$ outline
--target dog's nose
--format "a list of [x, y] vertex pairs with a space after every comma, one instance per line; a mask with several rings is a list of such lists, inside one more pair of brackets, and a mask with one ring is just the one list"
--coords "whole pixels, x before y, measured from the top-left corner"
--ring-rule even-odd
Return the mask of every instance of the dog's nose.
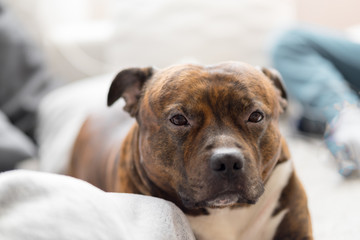
[[221, 176], [226, 178], [230, 178], [235, 176], [240, 173], [243, 168], [244, 164], [244, 159], [243, 155], [239, 150], [227, 149], [222, 149], [220, 150], [215, 152], [210, 158], [210, 166], [212, 170]]

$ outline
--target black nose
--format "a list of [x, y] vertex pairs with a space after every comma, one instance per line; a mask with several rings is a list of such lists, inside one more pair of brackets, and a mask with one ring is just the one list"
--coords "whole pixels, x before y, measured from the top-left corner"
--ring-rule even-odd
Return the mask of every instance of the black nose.
[[244, 163], [244, 161], [242, 153], [238, 151], [233, 151], [235, 152], [221, 153], [215, 153], [211, 156], [210, 161], [210, 166], [212, 170], [223, 177], [230, 178], [235, 176], [240, 173], [243, 167]]

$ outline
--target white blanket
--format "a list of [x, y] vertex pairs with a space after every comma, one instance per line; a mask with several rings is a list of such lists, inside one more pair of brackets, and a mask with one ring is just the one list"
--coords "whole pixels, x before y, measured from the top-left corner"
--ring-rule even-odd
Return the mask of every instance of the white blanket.
[[54, 174], [18, 170], [0, 174], [0, 239], [21, 240], [28, 239], [33, 240], [63, 239], [80, 240], [103, 239], [131, 239], [177, 240], [195, 239], [184, 214], [173, 203], [153, 197], [132, 194], [116, 193], [107, 193], [83, 181], [71, 177]]

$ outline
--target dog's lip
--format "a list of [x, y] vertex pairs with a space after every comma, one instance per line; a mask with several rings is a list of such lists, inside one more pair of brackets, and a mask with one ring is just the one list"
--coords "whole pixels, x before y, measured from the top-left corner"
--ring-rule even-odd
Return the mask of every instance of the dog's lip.
[[185, 194], [181, 194], [179, 195], [185, 207], [189, 209], [206, 208], [221, 208], [230, 207], [235, 205], [239, 205], [240, 206], [244, 204], [247, 205], [251, 205], [256, 204], [262, 194], [262, 193], [257, 196], [254, 196], [250, 198], [249, 198], [240, 193], [242, 192], [227, 190], [227, 191], [223, 191], [206, 199], [199, 201], [193, 201], [188, 198], [187, 198]]
[[214, 197], [209, 198], [201, 201], [194, 202], [183, 196], [182, 195], [182, 200], [185, 206], [186, 207], [191, 209], [194, 208], [208, 208], [206, 207], [213, 208], [222, 208], [233, 205], [237, 203], [243, 199], [244, 198], [241, 198], [239, 193], [233, 192], [224, 192], [218, 194]]
[[238, 202], [240, 197], [239, 194], [235, 193], [224, 193], [226, 194], [222, 194], [212, 199], [205, 201], [205, 205], [207, 205], [207, 207], [216, 208], [221, 208], [231, 206]]
[[215, 197], [201, 202], [202, 203], [196, 204], [200, 207], [219, 208], [223, 208], [232, 206], [236, 204], [254, 204], [258, 201], [256, 200], [249, 200], [244, 198], [240, 193], [234, 192], [224, 192], [219, 194]]

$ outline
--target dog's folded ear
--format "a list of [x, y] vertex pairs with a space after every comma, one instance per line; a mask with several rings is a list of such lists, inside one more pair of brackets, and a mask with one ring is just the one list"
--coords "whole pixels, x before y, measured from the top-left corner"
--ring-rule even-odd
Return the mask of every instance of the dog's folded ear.
[[124, 108], [125, 111], [129, 112], [131, 116], [135, 117], [138, 107], [138, 101], [141, 95], [142, 89], [145, 83], [153, 74], [153, 68], [149, 67], [147, 68], [131, 68], [123, 70], [117, 74], [110, 87], [108, 94], [108, 98], [107, 105], [110, 106], [115, 102], [122, 96], [125, 100], [126, 104]]
[[286, 110], [287, 104], [287, 93], [285, 87], [285, 85], [280, 74], [277, 70], [271, 68], [261, 67], [260, 69], [273, 83], [280, 93], [280, 98], [281, 96], [280, 103], [280, 104], [283, 110]]

